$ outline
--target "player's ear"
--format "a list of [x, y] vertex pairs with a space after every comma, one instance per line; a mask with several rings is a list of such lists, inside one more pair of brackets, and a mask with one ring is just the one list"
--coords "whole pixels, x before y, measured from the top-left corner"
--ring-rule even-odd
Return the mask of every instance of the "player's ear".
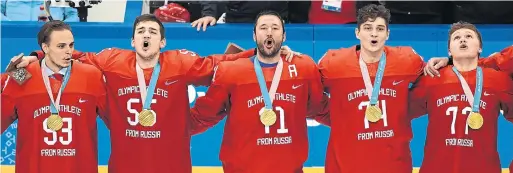
[[478, 52], [481, 54], [482, 52], [482, 48], [480, 48]]
[[390, 31], [391, 30], [387, 29], [387, 33], [386, 40], [390, 39], [389, 38]]
[[166, 45], [166, 40], [164, 37], [160, 42], [160, 47], [161, 49], [165, 47]]
[[286, 40], [286, 33], [284, 31], [283, 36], [283, 41], [281, 42], [285, 42]]
[[255, 43], [256, 41], [256, 36], [254, 31], [253, 33], [253, 39]]
[[355, 35], [357, 39], [360, 39], [359, 34], [359, 29], [357, 28], [355, 28]]
[[133, 37], [132, 37], [131, 41], [131, 45], [134, 49], [135, 47], [135, 42]]
[[42, 43], [41, 47], [42, 47], [44, 53], [47, 54], [49, 51], [49, 45], [45, 43]]

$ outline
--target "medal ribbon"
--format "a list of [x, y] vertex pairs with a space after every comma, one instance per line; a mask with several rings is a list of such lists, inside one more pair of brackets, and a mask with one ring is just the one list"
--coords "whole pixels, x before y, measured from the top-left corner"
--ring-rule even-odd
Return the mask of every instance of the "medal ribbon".
[[152, 74], [148, 88], [146, 88], [146, 81], [145, 83], [144, 73], [141, 67], [136, 63], [136, 70], [139, 87], [141, 98], [141, 100], [144, 100], [143, 105], [143, 109], [150, 110], [151, 101], [152, 101], [154, 93], [155, 87], [156, 89], [156, 84], [160, 73], [161, 67], [159, 62], [158, 61], [153, 70]]
[[359, 62], [360, 68], [365, 85], [368, 97], [369, 97], [370, 101], [370, 105], [376, 105], [378, 100], [379, 92], [384, 74], [385, 67], [386, 63], [386, 56], [385, 52], [383, 52], [378, 66], [378, 70], [375, 77], [374, 86], [372, 85], [368, 69], [366, 64], [361, 56], [359, 58]]
[[483, 85], [483, 73], [481, 67], [478, 66], [476, 70], [476, 80], [475, 95], [473, 95], [467, 82], [466, 81], [456, 68], [453, 65], [452, 69], [457, 76], [459, 80], [465, 94], [467, 98], [467, 100], [472, 107], [472, 111], [478, 113], [480, 109], [479, 104], [480, 106], [480, 101]]
[[68, 82], [70, 78], [71, 69], [72, 67], [72, 62], [68, 68], [67, 69], [64, 76], [63, 81], [60, 87], [60, 89], [58, 93], [57, 98], [54, 99], [50, 85], [49, 76], [53, 74], [48, 74], [45, 69], [48, 68], [46, 64], [45, 60], [42, 60], [42, 73], [43, 81], [51, 102], [50, 108], [51, 110], [51, 114], [58, 114], [58, 113], [60, 109], [60, 101], [62, 94], [62, 93]]
[[270, 89], [268, 92], [267, 88], [265, 78], [263, 74], [262, 67], [261, 69], [260, 63], [257, 57], [254, 57], [254, 66], [261, 92], [264, 99], [265, 107], [267, 109], [272, 109], [272, 103], [275, 97], [275, 94], [277, 89], [279, 85], [280, 80], [283, 68], [283, 62], [281, 58], [279, 59], [276, 70], [273, 77]]

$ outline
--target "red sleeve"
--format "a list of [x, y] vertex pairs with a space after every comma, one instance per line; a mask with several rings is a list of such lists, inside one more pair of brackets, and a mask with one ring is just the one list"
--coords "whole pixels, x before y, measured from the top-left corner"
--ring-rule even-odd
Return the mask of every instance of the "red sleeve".
[[322, 124], [327, 126], [331, 126], [330, 114], [329, 113], [330, 109], [329, 100], [330, 98], [328, 94], [326, 93], [327, 94], [323, 94], [322, 100], [320, 102], [321, 108], [319, 112], [313, 116], [313, 119], [318, 122]]
[[502, 52], [497, 52], [491, 55], [487, 58], [483, 58], [479, 59], [479, 65], [484, 67], [493, 68], [497, 70], [505, 72], [511, 77], [513, 77], [513, 46], [509, 46], [501, 51]]
[[188, 70], [186, 74], [189, 84], [200, 86], [206, 86], [210, 85], [214, 71], [214, 67], [220, 62], [225, 61], [232, 61], [236, 60], [240, 58], [250, 58], [255, 54], [254, 49], [250, 49], [236, 54], [212, 55], [202, 58], [193, 53], [189, 53], [188, 51], [184, 50], [180, 50], [181, 56], [180, 58], [184, 64], [184, 68]]
[[410, 47], [412, 53], [410, 53], [410, 60], [412, 61], [413, 69], [414, 70], [413, 73], [420, 76], [421, 75], [423, 74], [423, 70], [426, 64], [426, 63], [423, 59], [423, 57], [416, 53], [416, 51], [412, 48]]
[[212, 83], [208, 89], [205, 96], [197, 98], [197, 99], [193, 108], [191, 108], [191, 123], [192, 121], [191, 130], [191, 134], [195, 134], [200, 133], [206, 130], [216, 124], [223, 119], [227, 115], [224, 111], [228, 108], [229, 96], [229, 87], [226, 83], [230, 80], [225, 78], [227, 78], [226, 71], [222, 63], [221, 63], [214, 74], [214, 78]]
[[95, 75], [95, 79], [94, 80], [98, 82], [96, 83], [95, 84], [95, 88], [92, 89], [97, 93], [97, 113], [104, 122], [108, 128], [110, 128], [109, 123], [110, 125], [108, 114], [107, 95], [106, 90], [106, 86], [105, 82], [104, 77], [101, 73], [102, 72], [98, 72], [98, 75]]
[[505, 82], [505, 89], [498, 94], [500, 94], [501, 108], [503, 112], [503, 115], [508, 121], [513, 122], [513, 81], [511, 80], [506, 79]]
[[[107, 48], [98, 53], [90, 52], [82, 52], [75, 50], [72, 55], [72, 59], [77, 60], [83, 63], [92, 65], [96, 67], [101, 70], [103, 70], [107, 60], [113, 56], [116, 51], [117, 53], [117, 49], [109, 48]], [[44, 53], [41, 51], [36, 51], [31, 53], [31, 55], [37, 56], [39, 60], [40, 59], [44, 58]]]
[[[311, 72], [312, 76], [309, 81], [309, 94], [308, 107], [308, 111], [307, 115], [310, 116], [307, 118], [312, 118], [318, 122], [325, 125], [330, 126], [329, 111], [329, 97], [326, 95], [324, 95], [324, 87], [321, 80], [321, 75], [318, 68], [316, 64], [312, 62], [311, 67]], [[310, 60], [310, 57], [302, 57], [300, 58]]]
[[[32, 52], [31, 51], [30, 56], [36, 56], [38, 59], [39, 60], [44, 58], [45, 57], [45, 53], [43, 51], [39, 50], [37, 51]], [[83, 53], [79, 51], [75, 50], [74, 50], [72, 54], [72, 58], [74, 59], [78, 59], [79, 57], [83, 56]]]
[[319, 61], [318, 63], [319, 73], [324, 92], [322, 102], [321, 100], [322, 107], [320, 111], [319, 110], [318, 115], [314, 116], [314, 119], [318, 122], [324, 125], [329, 126], [331, 125], [330, 116], [330, 104], [329, 106], [330, 95], [329, 97], [330, 91], [329, 70], [330, 60], [333, 58], [334, 52], [333, 50], [328, 50]]
[[400, 46], [402, 47], [398, 47], [400, 51], [399, 56], [403, 58], [405, 63], [400, 62], [403, 64], [400, 68], [407, 72], [411, 75], [413, 75], [410, 79], [409, 77], [409, 82], [413, 83], [419, 75], [423, 74], [423, 70], [426, 64], [426, 63], [423, 59], [423, 57], [418, 54], [417, 53], [412, 47], [406, 46]]
[[2, 107], [1, 112], [2, 113], [1, 118], [1, 131], [2, 133], [17, 119], [17, 115], [15, 111], [15, 107], [13, 101], [9, 96], [2, 94], [1, 99], [2, 99], [1, 102]]
[[2, 75], [1, 73], [1, 90], [0, 90], [2, 93], [6, 85], [6, 82], [8, 78], [9, 77], [7, 73], [3, 73]]
[[329, 86], [329, 70], [330, 60], [332, 59], [333, 55], [334, 54], [332, 50], [328, 50], [321, 58], [318, 63], [319, 70], [322, 82], [325, 87], [324, 90], [329, 93], [329, 88], [326, 86]]
[[[0, 103], [1, 101], [1, 126], [0, 128], [2, 133], [17, 119], [17, 115], [16, 113], [14, 101], [11, 96], [9, 96], [7, 92], [3, 92], [2, 91]], [[3, 90], [5, 90], [9, 81], [9, 80], [8, 76], [4, 81], [4, 79], [2, 74], [2, 86]], [[14, 81], [9, 82], [13, 83]]]
[[427, 114], [427, 98], [426, 100], [427, 88], [426, 83], [427, 77], [422, 77], [424, 76], [420, 75], [416, 82], [413, 85], [409, 92], [409, 96], [408, 113], [409, 117], [412, 119], [420, 117], [423, 115]]

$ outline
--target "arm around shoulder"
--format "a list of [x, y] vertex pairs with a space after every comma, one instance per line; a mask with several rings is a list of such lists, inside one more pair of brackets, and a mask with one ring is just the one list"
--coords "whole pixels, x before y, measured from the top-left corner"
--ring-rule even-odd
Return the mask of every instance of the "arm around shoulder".
[[216, 124], [223, 119], [226, 115], [225, 110], [228, 106], [229, 100], [230, 88], [229, 77], [227, 73], [227, 68], [223, 64], [225, 63], [221, 63], [216, 69], [212, 83], [208, 90], [207, 89], [206, 95], [197, 99], [194, 106], [190, 109], [191, 117], [191, 134], [196, 134], [202, 132]]
[[427, 89], [428, 87], [427, 80], [430, 80], [430, 77], [419, 75], [416, 82], [414, 83], [410, 89], [408, 96], [408, 116], [411, 119], [417, 118], [422, 116], [423, 115], [427, 114], [427, 95], [428, 90]]
[[[93, 67], [89, 67], [88, 73], [90, 76], [91, 89], [90, 92], [96, 96], [96, 111], [99, 117], [103, 120], [107, 127], [107, 128], [111, 128], [109, 126], [109, 122], [107, 98], [107, 93], [105, 77], [101, 71]], [[89, 66], [91, 65], [86, 65]]]
[[496, 85], [498, 86], [502, 86], [504, 87], [500, 89], [499, 94], [500, 94], [499, 99], [501, 103], [501, 105], [500, 106], [504, 116], [507, 120], [513, 123], [513, 80], [510, 79], [506, 74], [502, 73], [498, 79], [495, 80], [498, 81], [504, 81], [504, 85]]
[[494, 53], [487, 58], [482, 58], [479, 60], [479, 64], [485, 67], [491, 68], [508, 73], [512, 78], [513, 76], [513, 45], [504, 49], [500, 52], [498, 52]]
[[[93, 65], [98, 68], [98, 69], [103, 70], [106, 65], [108, 61], [108, 60], [121, 53], [122, 51], [121, 49], [113, 48], [107, 48], [97, 53], [93, 52], [82, 52], [75, 50], [72, 54], [72, 59], [75, 60], [79, 61], [83, 63]], [[40, 51], [35, 51], [30, 54], [32, 56], [37, 56], [39, 60], [40, 59], [44, 58], [45, 56], [44, 52]]]

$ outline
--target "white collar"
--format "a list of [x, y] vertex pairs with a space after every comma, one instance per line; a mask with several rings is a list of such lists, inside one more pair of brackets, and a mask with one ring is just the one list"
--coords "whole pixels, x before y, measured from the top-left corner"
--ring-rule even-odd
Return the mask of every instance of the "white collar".
[[[54, 73], [46, 64], [45, 59], [41, 60], [43, 61], [41, 65], [46, 74], [49, 74], [50, 76], [54, 74]], [[69, 67], [67, 67], [60, 69], [60, 71], [58, 73], [64, 76], [65, 75], [68, 68]]]

